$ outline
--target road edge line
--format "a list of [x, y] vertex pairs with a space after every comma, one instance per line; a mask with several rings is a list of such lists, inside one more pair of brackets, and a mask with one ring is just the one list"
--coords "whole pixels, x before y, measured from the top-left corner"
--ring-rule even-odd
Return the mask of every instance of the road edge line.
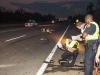
[[[64, 36], [68, 29], [70, 25], [70, 23], [68, 26], [59, 40], [52, 50], [51, 53], [50, 53], [45, 61], [47, 62], [51, 62], [50, 61], [54, 54], [57, 49], [57, 45], [59, 41], [60, 42]], [[43, 63], [42, 65], [36, 74], [37, 75], [42, 75], [44, 72], [48, 64], [49, 63]]]

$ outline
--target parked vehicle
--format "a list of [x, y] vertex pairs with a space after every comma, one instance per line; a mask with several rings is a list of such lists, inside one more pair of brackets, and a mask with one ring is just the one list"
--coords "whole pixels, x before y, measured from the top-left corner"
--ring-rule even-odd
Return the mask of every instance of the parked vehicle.
[[34, 27], [32, 26], [37, 27], [38, 25], [38, 23], [34, 20], [30, 20], [25, 23], [25, 27]]

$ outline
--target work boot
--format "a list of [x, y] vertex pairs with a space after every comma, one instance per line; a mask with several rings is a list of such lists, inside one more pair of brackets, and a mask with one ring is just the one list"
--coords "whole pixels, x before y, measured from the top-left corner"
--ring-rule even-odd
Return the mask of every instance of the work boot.
[[69, 63], [69, 60], [67, 59], [59, 59], [58, 62], [60, 64], [65, 63]]

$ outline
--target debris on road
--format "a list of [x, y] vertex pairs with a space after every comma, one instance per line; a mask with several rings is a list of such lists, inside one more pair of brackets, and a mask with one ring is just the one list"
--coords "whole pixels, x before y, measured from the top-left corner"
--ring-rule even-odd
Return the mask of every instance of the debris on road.
[[49, 28], [42, 28], [41, 31], [46, 33], [50, 33], [54, 32], [54, 30]]
[[49, 39], [43, 37], [38, 39], [39, 42], [37, 43], [42, 44], [49, 44]]

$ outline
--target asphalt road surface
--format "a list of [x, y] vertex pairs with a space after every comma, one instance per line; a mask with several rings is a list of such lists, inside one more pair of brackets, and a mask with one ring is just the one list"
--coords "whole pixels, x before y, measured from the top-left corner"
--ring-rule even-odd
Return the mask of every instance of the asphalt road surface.
[[[38, 27], [34, 28], [34, 27], [27, 28], [17, 29], [6, 31], [0, 31], [0, 75], [42, 75], [43, 72], [43, 75], [77, 75], [83, 75], [84, 72], [82, 72], [79, 70], [83, 68], [83, 64], [80, 64], [80, 62], [82, 62], [84, 58], [84, 48], [82, 44], [81, 43], [79, 47], [80, 49], [80, 53], [75, 64], [76, 66], [68, 68], [60, 66], [58, 63], [58, 59], [62, 58], [60, 57], [63, 52], [58, 49], [57, 49], [56, 45], [59, 40], [59, 38], [64, 45], [65, 41], [65, 40], [68, 35], [75, 35], [79, 34], [79, 32], [76, 28], [74, 24], [66, 23], [60, 23], [58, 24], [42, 25]], [[56, 31], [50, 34], [48, 33], [45, 33], [41, 32], [41, 28], [45, 28], [44, 27], [53, 29]], [[40, 40], [41, 38], [45, 38], [49, 40], [48, 41], [46, 44], [45, 42]], [[50, 62], [52, 63], [45, 63], [46, 60]]]

